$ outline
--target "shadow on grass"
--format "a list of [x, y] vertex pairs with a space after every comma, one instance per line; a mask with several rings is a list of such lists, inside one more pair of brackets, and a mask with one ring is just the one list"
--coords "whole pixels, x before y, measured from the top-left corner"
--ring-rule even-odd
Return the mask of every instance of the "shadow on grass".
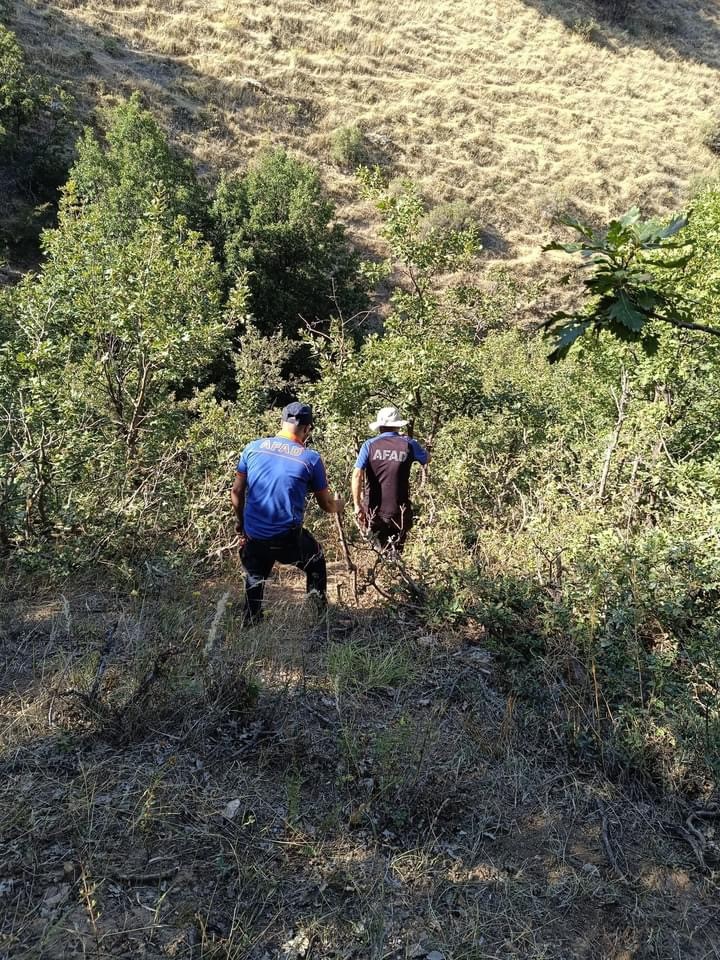
[[[491, 956], [645, 957], [646, 940], [653, 935], [657, 956], [706, 956], [720, 933], [712, 892], [693, 869], [691, 851], [661, 825], [679, 815], [670, 800], [657, 808], [625, 797], [600, 775], [579, 776], [531, 714], [492, 687], [481, 651], [458, 636], [434, 634], [399, 607], [333, 608], [321, 637], [298, 595], [302, 578], [286, 576], [269, 591], [268, 622], [245, 631], [235, 611], [241, 592], [232, 581], [200, 585], [200, 589], [130, 597], [95, 589], [43, 600], [30, 590], [2, 608], [3, 647], [22, 670], [1, 703], [5, 747], [0, 762], [0, 855], [3, 904], [0, 943], [11, 957], [61, 958], [76, 949], [91, 956], [212, 957], [404, 958], [432, 953], [465, 960]], [[119, 738], [77, 697], [55, 697], [69, 685], [116, 710], [135, 696], [136, 726]], [[160, 652], [178, 648], [150, 684], [146, 683]]]
[[653, 50], [662, 56], [670, 53], [690, 62], [698, 62], [714, 69], [720, 68], [720, 14], [716, 3], [706, 0], [522, 0], [525, 4], [536, 9], [543, 15], [557, 19], [570, 29], [587, 36], [589, 42], [621, 48], [630, 47]]

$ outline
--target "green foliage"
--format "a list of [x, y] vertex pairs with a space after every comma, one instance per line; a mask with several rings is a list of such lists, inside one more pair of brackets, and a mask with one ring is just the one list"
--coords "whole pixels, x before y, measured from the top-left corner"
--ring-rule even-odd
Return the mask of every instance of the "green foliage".
[[71, 100], [64, 90], [29, 70], [22, 49], [14, 33], [0, 24], [0, 239], [13, 244], [36, 237], [43, 222], [47, 222], [56, 190], [64, 178], [70, 158]]
[[87, 128], [77, 146], [77, 159], [70, 173], [70, 182], [65, 192], [65, 203], [82, 204], [102, 202], [106, 218], [113, 218], [116, 230], [130, 236], [154, 198], [161, 192], [164, 198], [164, 215], [169, 226], [179, 216], [185, 216], [191, 227], [201, 230], [206, 224], [205, 200], [190, 161], [182, 158], [171, 148], [165, 135], [151, 112], [143, 108], [139, 94], [135, 93], [129, 100], [107, 112], [104, 118], [104, 141], [99, 140], [91, 129]]
[[[391, 257], [385, 264], [385, 273], [389, 274], [395, 264], [400, 265], [410, 286], [410, 293], [415, 309], [423, 310], [425, 299], [437, 278], [443, 274], [450, 273], [468, 266], [480, 247], [477, 227], [473, 223], [461, 230], [451, 228], [437, 229], [427, 222], [427, 209], [416, 187], [411, 182], [403, 181], [389, 189], [385, 185], [378, 167], [371, 170], [363, 168], [358, 173], [365, 196], [375, 203], [384, 220], [382, 235], [390, 247]], [[400, 311], [404, 307], [396, 296], [395, 305]]]
[[[444, 418], [462, 415], [476, 402], [482, 391], [482, 372], [475, 347], [480, 315], [487, 304], [480, 295], [474, 298], [467, 287], [453, 286], [441, 296], [437, 287], [440, 276], [469, 263], [478, 245], [473, 227], [457, 234], [426, 229], [426, 208], [412, 186], [395, 193], [383, 189], [376, 173], [362, 173], [366, 189], [376, 202], [384, 220], [383, 232], [392, 254], [378, 271], [387, 275], [398, 271], [407, 282], [395, 290], [391, 298], [392, 311], [385, 322], [383, 331], [370, 334], [359, 346], [341, 319], [332, 324], [329, 338], [315, 337], [313, 341], [321, 375], [313, 391], [315, 402], [326, 418], [326, 435], [334, 441], [349, 432], [359, 442], [366, 431], [369, 415], [379, 407], [394, 403], [406, 411], [419, 431], [432, 434]], [[349, 451], [345, 451], [342, 469], [347, 470]]]
[[0, 25], [0, 150], [7, 151], [9, 142], [19, 137], [22, 126], [28, 122], [41, 107], [37, 79], [28, 72], [22, 49], [14, 33]]
[[80, 208], [69, 202], [63, 209], [58, 229], [44, 235], [46, 261], [38, 277], [29, 277], [7, 295], [17, 324], [6, 349], [16, 374], [5, 435], [13, 450], [3, 492], [5, 541], [13, 542], [36, 535], [73, 536], [78, 553], [82, 537], [88, 537], [96, 554], [112, 538], [114, 550], [131, 550], [145, 524], [157, 524], [159, 510], [171, 517], [178, 507], [173, 501], [182, 488], [182, 434], [188, 413], [172, 394], [176, 384], [197, 376], [222, 346], [227, 334], [220, 315], [220, 277], [209, 247], [180, 221], [168, 228], [168, 209], [162, 195], [150, 203], [132, 238], [118, 236], [101, 203]]
[[692, 247], [694, 254], [691, 264], [676, 280], [679, 295], [691, 304], [692, 320], [704, 325], [717, 325], [720, 321], [720, 185], [713, 183], [694, 198], [692, 206], [692, 214], [684, 231], [684, 238]]
[[[557, 336], [555, 348], [549, 356], [551, 363], [566, 357], [573, 344], [588, 331], [609, 333], [619, 340], [639, 343], [647, 353], [655, 352], [658, 342], [656, 333], [658, 321], [681, 327], [688, 324], [689, 305], [678, 296], [676, 285], [677, 272], [687, 266], [692, 256], [686, 236], [675, 239], [687, 224], [687, 217], [676, 217], [664, 226], [653, 221], [642, 222], [638, 209], [632, 209], [621, 218], [613, 221], [605, 232], [599, 232], [574, 219], [562, 217], [561, 222], [573, 229], [580, 239], [572, 243], [554, 242], [543, 248], [547, 251], [562, 251], [569, 254], [581, 254], [586, 275], [582, 282], [586, 300], [586, 309], [576, 313], [556, 312], [545, 322], [544, 328]], [[670, 259], [663, 255], [673, 253]]]
[[352, 169], [368, 162], [368, 149], [363, 131], [357, 125], [338, 128], [334, 133], [332, 139], [332, 149], [331, 153], [334, 163], [340, 167]]
[[359, 276], [357, 259], [348, 246], [342, 226], [334, 221], [335, 211], [312, 167], [296, 160], [281, 149], [265, 155], [243, 175], [220, 180], [212, 210], [218, 243], [227, 277], [232, 282], [245, 282], [249, 290], [248, 308], [259, 330], [265, 335], [277, 332], [296, 339], [304, 320], [311, 324], [327, 322], [339, 310], [349, 316], [364, 307], [367, 303]]
[[[435, 564], [436, 542], [454, 558], [430, 602], [432, 610], [456, 621], [458, 603], [466, 618], [481, 623], [487, 640], [513, 675], [513, 686], [543, 699], [549, 686], [554, 692], [548, 708], [565, 714], [572, 742], [585, 758], [618, 769], [629, 766], [651, 779], [677, 785], [715, 774], [720, 702], [710, 696], [719, 670], [715, 598], [720, 557], [715, 531], [718, 521], [715, 492], [720, 481], [720, 451], [711, 425], [720, 413], [717, 388], [717, 340], [704, 337], [693, 351], [681, 349], [679, 332], [664, 337], [655, 357], [636, 356], [622, 343], [584, 343], [565, 365], [546, 366], [537, 343], [524, 343], [515, 332], [491, 333], [478, 349], [484, 373], [483, 395], [476, 418], [452, 418], [436, 436], [428, 504], [436, 506], [424, 549]], [[623, 375], [628, 379], [622, 429], [615, 435]], [[600, 494], [605, 459], [610, 465], [607, 482]], [[712, 702], [697, 702], [698, 683]]]

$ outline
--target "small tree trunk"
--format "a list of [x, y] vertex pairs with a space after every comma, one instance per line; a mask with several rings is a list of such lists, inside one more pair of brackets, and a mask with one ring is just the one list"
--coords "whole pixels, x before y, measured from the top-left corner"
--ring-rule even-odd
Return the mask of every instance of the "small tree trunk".
[[603, 501], [605, 497], [612, 458], [618, 444], [626, 413], [627, 404], [630, 394], [628, 372], [623, 368], [621, 375], [619, 395], [615, 398], [617, 410], [617, 419], [609, 442], [605, 451], [601, 476], [597, 496], [599, 501]]

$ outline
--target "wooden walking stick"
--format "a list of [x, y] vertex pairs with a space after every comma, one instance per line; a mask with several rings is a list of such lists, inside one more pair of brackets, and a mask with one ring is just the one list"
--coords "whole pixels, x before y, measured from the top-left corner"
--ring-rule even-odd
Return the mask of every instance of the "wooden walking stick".
[[334, 515], [338, 534], [344, 557], [347, 571], [350, 575], [352, 584], [353, 596], [356, 607], [358, 604], [357, 578], [357, 569], [351, 557], [340, 513], [335, 513]]

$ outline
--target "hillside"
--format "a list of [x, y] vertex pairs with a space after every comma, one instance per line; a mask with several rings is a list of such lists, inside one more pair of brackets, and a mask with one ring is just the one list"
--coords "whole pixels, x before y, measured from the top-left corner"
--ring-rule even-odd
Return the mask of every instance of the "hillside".
[[[578, 960], [699, 960], [718, 956], [717, 884], [693, 855], [712, 834], [718, 811], [613, 782], [598, 771], [581, 770], [565, 755], [560, 728], [499, 690], [493, 659], [468, 631], [431, 632], [412, 616], [369, 604], [334, 612], [322, 642], [312, 638], [298, 592], [302, 578], [282, 570], [267, 628], [241, 628], [237, 578], [201, 585], [190, 595], [163, 588], [135, 598], [66, 583], [61, 596], [39, 583], [0, 586], [0, 712], [2, 853], [0, 955], [10, 958], [181, 958], [185, 960], [537, 960], [572, 957]], [[336, 563], [332, 578], [349, 593]]]
[[357, 124], [364, 130], [369, 156], [385, 162], [393, 173], [414, 177], [432, 201], [464, 199], [486, 229], [486, 244], [495, 255], [534, 259], [555, 215], [569, 209], [603, 220], [637, 202], [649, 213], [676, 209], [695, 179], [709, 173], [716, 159], [703, 142], [717, 117], [717, 69], [720, 64], [720, 11], [699, 0], [638, 3], [619, 25], [600, 20], [596, 4], [554, 0], [497, 0], [479, 5], [465, 0], [387, 4], [378, 0], [318, 2], [290, 0], [262, 4], [163, 0], [155, 4], [62, 0], [56, 3], [18, 3], [15, 27], [35, 62], [71, 84], [86, 110], [139, 87], [178, 141], [206, 171], [239, 167], [264, 144], [283, 144], [319, 163], [345, 220], [361, 235], [372, 211], [358, 203], [353, 177], [331, 161], [332, 134], [339, 128]]
[[[719, 10], [714, 2], [495, 0], [483, 3], [273, 2], [66, 0], [56, 4], [18, 2], [0, 37], [0, 256], [0, 486], [0, 960], [165, 960], [707, 960], [720, 957], [720, 242]], [[540, 255], [560, 212], [580, 213], [579, 244], [555, 243], [556, 258]], [[604, 229], [596, 223], [636, 202], [648, 213], [683, 209], [663, 224], [634, 212]], [[585, 255], [583, 283], [553, 284], [552, 273]], [[529, 309], [549, 320], [550, 340], [524, 324]], [[365, 439], [394, 426], [410, 433], [368, 448]], [[351, 152], [385, 167], [354, 176]], [[75, 109], [97, 127], [75, 141]], [[383, 550], [391, 525], [409, 538]], [[289, 399], [313, 405], [294, 416]]]

